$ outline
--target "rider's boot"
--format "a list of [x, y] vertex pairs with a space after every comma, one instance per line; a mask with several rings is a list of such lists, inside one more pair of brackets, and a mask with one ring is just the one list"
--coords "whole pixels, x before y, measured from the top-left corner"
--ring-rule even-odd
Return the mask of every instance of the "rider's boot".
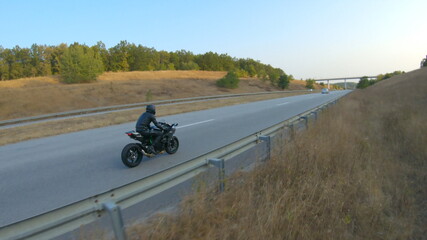
[[154, 148], [154, 146], [150, 145], [152, 146], [148, 146], [149, 153], [154, 154], [156, 154], [156, 152]]

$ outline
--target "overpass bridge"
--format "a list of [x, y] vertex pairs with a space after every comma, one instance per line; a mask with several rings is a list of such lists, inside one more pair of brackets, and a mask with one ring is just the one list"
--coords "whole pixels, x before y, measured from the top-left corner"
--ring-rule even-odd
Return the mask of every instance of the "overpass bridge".
[[361, 77], [351, 77], [333, 78], [317, 79], [313, 80], [316, 82], [327, 81], [327, 87], [329, 90], [330, 86], [330, 81], [344, 81], [344, 89], [347, 89], [347, 80], [359, 80], [364, 77], [367, 77], [370, 81], [371, 79], [375, 79], [378, 77], [376, 76], [363, 76]]

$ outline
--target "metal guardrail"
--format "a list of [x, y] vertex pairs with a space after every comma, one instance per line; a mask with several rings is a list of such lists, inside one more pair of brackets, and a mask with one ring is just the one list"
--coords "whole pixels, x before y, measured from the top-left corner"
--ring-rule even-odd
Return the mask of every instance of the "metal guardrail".
[[123, 110], [145, 106], [149, 104], [156, 104], [160, 105], [176, 103], [181, 103], [193, 101], [199, 101], [215, 99], [237, 97], [255, 95], [273, 94], [282, 93], [305, 92], [309, 90], [295, 90], [291, 91], [275, 91], [269, 92], [247, 93], [237, 94], [219, 95], [196, 97], [187, 98], [164, 100], [144, 102], [129, 104], [109, 106], [104, 107], [92, 108], [71, 111], [55, 113], [36, 116], [32, 117], [28, 117], [6, 120], [0, 121], [0, 126], [10, 125], [15, 124], [26, 122], [36, 121], [49, 119], [62, 117], [82, 115], [84, 114], [104, 112], [116, 110]]
[[294, 117], [227, 145], [195, 158], [171, 167], [136, 181], [115, 189], [91, 197], [58, 209], [0, 228], [0, 239], [4, 240], [27, 239], [50, 239], [79, 228], [81, 226], [95, 221], [105, 214], [110, 214], [117, 239], [125, 239], [123, 225], [120, 213], [120, 208], [124, 209], [140, 202], [194, 177], [208, 168], [217, 160], [226, 161], [242, 153], [256, 145], [263, 140], [268, 139], [268, 144], [271, 137], [275, 135], [278, 131], [287, 127], [297, 122], [304, 121], [308, 122], [308, 118], [303, 118], [316, 113], [317, 118], [317, 112], [328, 105], [337, 101], [336, 99], [304, 112]]

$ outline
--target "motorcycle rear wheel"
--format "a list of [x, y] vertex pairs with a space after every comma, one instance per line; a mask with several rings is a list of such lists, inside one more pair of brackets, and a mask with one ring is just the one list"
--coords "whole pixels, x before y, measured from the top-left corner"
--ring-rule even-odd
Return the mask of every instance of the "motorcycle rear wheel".
[[174, 135], [166, 145], [166, 149], [165, 149], [168, 154], [172, 154], [176, 153], [179, 147], [179, 141], [177, 137], [175, 136]]
[[121, 157], [123, 164], [130, 168], [136, 167], [137, 166], [141, 163], [143, 156], [139, 145], [135, 143], [129, 143], [131, 144], [127, 144], [123, 149], [121, 155]]

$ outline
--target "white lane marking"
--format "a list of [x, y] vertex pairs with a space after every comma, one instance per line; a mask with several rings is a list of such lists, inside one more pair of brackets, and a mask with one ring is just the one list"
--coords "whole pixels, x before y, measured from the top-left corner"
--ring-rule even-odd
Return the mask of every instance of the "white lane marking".
[[181, 126], [176, 127], [178, 128], [183, 128], [191, 126], [200, 124], [212, 121], [216, 120], [214, 119], [209, 119], [211, 120], [207, 120], [203, 121], [190, 124]]
[[277, 106], [279, 106], [284, 105], [289, 103], [290, 102], [285, 102], [283, 103], [277, 104]]

